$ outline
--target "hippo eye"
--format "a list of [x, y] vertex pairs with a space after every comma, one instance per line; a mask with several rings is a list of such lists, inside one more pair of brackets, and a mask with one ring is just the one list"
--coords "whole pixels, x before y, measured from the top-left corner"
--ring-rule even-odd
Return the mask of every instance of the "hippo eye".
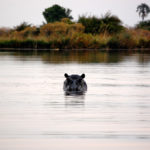
[[72, 84], [74, 82], [69, 78], [67, 78], [68, 83]]
[[80, 78], [79, 80], [78, 78], [78, 82], [81, 83], [82, 79]]

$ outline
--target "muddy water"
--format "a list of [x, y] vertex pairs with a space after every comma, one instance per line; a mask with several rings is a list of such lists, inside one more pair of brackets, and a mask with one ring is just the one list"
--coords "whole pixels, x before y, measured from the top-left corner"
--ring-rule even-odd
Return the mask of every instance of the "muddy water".
[[[76, 149], [80, 150], [87, 149], [85, 150], [111, 149], [146, 150], [150, 150], [150, 63], [150, 54], [107, 53], [82, 51], [78, 52], [70, 52], [65, 52], [25, 53], [13, 52], [0, 52], [0, 150], [27, 150], [42, 149], [65, 150]], [[64, 73], [73, 74], [80, 74], [85, 73], [88, 90], [85, 95], [73, 96], [66, 96], [63, 91]]]

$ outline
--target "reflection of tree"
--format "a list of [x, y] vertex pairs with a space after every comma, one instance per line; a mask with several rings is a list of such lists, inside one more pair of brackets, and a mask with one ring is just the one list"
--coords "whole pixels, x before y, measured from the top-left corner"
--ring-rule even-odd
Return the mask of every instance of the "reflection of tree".
[[[127, 57], [131, 57], [136, 54], [130, 52], [131, 53], [125, 52], [104, 52], [93, 50], [92, 52], [91, 50], [89, 51], [84, 50], [84, 51], [72, 51], [67, 50], [69, 51], [35, 51], [25, 51], [11, 52], [9, 53], [8, 51], [7, 55], [12, 55], [16, 58], [21, 60], [22, 61], [26, 61], [34, 59], [40, 59], [47, 63], [54, 63], [58, 64], [65, 63], [73, 63], [71, 62], [80, 63], [117, 63], [123, 61]], [[136, 53], [137, 59], [137, 61], [141, 62], [141, 63], [150, 61], [150, 54], [148, 53], [146, 54]], [[7, 53], [0, 53], [0, 55], [4, 55]]]
[[149, 54], [145, 53], [140, 53], [142, 54], [138, 55], [138, 61], [141, 63], [149, 63], [150, 61], [150, 54], [148, 53]]
[[97, 51], [65, 51], [63, 52], [53, 52], [48, 54], [48, 55], [46, 54], [42, 56], [42, 59], [47, 62], [56, 63], [65, 63], [69, 62], [84, 63], [109, 63], [121, 61], [122, 57], [122, 55], [118, 54], [116, 54], [118, 55], [109, 53]]

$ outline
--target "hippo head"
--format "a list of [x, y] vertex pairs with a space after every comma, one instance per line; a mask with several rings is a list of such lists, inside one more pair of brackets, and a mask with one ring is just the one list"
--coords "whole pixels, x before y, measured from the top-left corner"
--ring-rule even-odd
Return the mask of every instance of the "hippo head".
[[64, 91], [71, 92], [85, 92], [87, 90], [87, 86], [85, 80], [84, 82], [85, 74], [79, 75], [68, 75], [66, 72], [64, 75], [66, 79], [64, 83]]

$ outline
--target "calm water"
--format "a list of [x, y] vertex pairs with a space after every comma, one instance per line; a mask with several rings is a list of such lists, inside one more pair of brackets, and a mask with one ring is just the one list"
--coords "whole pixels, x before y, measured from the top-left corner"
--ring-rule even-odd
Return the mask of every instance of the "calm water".
[[[150, 150], [150, 54], [126, 53], [106, 53], [81, 51], [79, 52], [40, 52], [36, 53], [4, 52], [0, 52], [0, 150], [56, 150], [92, 150], [107, 149], [114, 150], [118, 149], [125, 150]], [[86, 73], [85, 79], [88, 85], [88, 90], [85, 95], [75, 96], [65, 96], [63, 90], [64, 73], [73, 74], [79, 74]]]

